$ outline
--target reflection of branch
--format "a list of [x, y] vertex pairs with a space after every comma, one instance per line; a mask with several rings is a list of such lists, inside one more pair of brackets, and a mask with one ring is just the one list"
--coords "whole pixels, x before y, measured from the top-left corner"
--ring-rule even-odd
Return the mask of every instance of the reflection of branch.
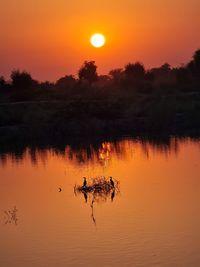
[[85, 201], [86, 204], [87, 202], [88, 196], [86, 192], [83, 192], [84, 197]]
[[109, 198], [110, 199], [112, 203], [116, 195], [120, 193], [119, 186], [119, 181], [118, 181], [114, 179], [113, 181], [111, 176], [109, 180], [105, 177], [96, 177], [91, 179], [89, 183], [87, 185], [79, 186], [74, 185], [74, 193], [77, 197], [78, 194], [83, 194], [85, 201], [87, 204], [88, 198], [88, 196], [90, 200], [92, 196], [92, 200], [90, 205], [91, 209], [91, 216], [92, 220], [96, 227], [96, 221], [94, 213], [94, 203], [106, 202]]
[[18, 219], [17, 216], [17, 211], [18, 211], [15, 205], [14, 208], [11, 210], [5, 210], [4, 213], [6, 215], [5, 220], [5, 224], [11, 224], [13, 222], [16, 226], [17, 224]]
[[91, 205], [90, 205], [92, 210], [91, 217], [93, 221], [95, 226], [96, 226], [96, 220], [94, 216], [94, 204], [95, 200], [94, 199], [95, 198], [93, 195], [93, 198]]
[[111, 202], [113, 202], [115, 195], [115, 189], [114, 189], [111, 195]]
[[76, 190], [76, 184], [74, 187], [74, 194], [77, 195], [76, 192], [77, 188]]

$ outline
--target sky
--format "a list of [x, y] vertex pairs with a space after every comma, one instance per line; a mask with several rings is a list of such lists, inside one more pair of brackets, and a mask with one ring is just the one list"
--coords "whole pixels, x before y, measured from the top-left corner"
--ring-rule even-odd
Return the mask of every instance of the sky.
[[[199, 32], [200, 24], [200, 0], [194, 0], [94, 0], [29, 0], [1, 0], [0, 15], [0, 74], [8, 80], [12, 69], [18, 69], [30, 72], [33, 78], [43, 81], [55, 81], [61, 77], [70, 74], [77, 75], [78, 70], [85, 60], [94, 60], [98, 67], [98, 74], [106, 74], [112, 69], [122, 67], [130, 62], [141, 61], [147, 68], [159, 66], [166, 62], [174, 66], [178, 66], [189, 61], [194, 53], [200, 46], [200, 36]], [[104, 34], [106, 38], [106, 45], [101, 48], [95, 48], [90, 45], [90, 36], [97, 32]]]

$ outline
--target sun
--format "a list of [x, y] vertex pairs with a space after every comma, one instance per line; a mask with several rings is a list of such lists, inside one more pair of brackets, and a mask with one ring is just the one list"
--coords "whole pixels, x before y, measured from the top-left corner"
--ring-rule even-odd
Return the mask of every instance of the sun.
[[90, 40], [90, 41], [92, 45], [93, 46], [97, 48], [99, 48], [105, 45], [106, 39], [105, 41], [105, 36], [103, 34], [97, 33], [93, 35], [92, 36]]

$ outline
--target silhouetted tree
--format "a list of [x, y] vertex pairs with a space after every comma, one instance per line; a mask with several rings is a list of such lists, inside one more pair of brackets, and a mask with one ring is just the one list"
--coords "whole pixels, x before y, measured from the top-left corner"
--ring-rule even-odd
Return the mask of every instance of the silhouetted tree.
[[154, 76], [154, 80], [156, 84], [162, 87], [165, 87], [164, 84], [168, 86], [170, 84], [175, 83], [176, 79], [176, 75], [175, 70], [172, 69], [170, 65], [171, 64], [166, 63], [160, 66], [161, 67], [153, 68], [150, 71], [150, 73]]
[[165, 63], [160, 67], [160, 71], [161, 70], [164, 72], [170, 72], [171, 71], [171, 67], [170, 64], [166, 63]]
[[166, 63], [162, 65], [161, 66], [156, 68], [152, 68], [150, 71], [155, 77], [157, 79], [161, 78], [160, 77], [168, 75], [171, 70], [171, 66], [167, 63]]
[[58, 80], [57, 79], [56, 85], [55, 83], [56, 88], [61, 89], [70, 89], [75, 85], [76, 81], [76, 80], [73, 75], [65, 75], [67, 76], [63, 77]]
[[97, 66], [95, 65], [95, 61], [85, 61], [83, 65], [80, 69], [78, 73], [79, 79], [82, 80], [86, 80], [91, 84], [96, 81], [98, 77], [97, 70]]
[[52, 90], [54, 87], [54, 83], [47, 81], [43, 82], [40, 83], [40, 88], [43, 90]]
[[6, 82], [3, 76], [0, 76], [0, 87], [1, 89], [5, 87], [6, 83]]
[[109, 72], [109, 74], [114, 82], [117, 83], [119, 83], [123, 76], [123, 69], [121, 68], [117, 68], [112, 70]]
[[186, 83], [189, 82], [190, 78], [189, 80], [189, 74], [188, 69], [184, 66], [180, 67], [176, 69], [175, 68], [176, 75], [176, 79], [179, 84], [181, 84], [181, 85]]
[[154, 81], [155, 77], [154, 73], [150, 70], [147, 70], [145, 74], [145, 79], [148, 81], [152, 81], [150, 82]]
[[31, 75], [28, 73], [24, 71], [20, 72], [19, 70], [13, 70], [11, 74], [11, 81], [12, 81], [11, 85], [14, 90], [12, 95], [11, 98], [12, 99], [15, 101], [30, 101], [34, 99], [35, 99], [37, 90], [38, 88], [38, 82], [32, 79]]
[[195, 52], [193, 58], [194, 63], [196, 67], [196, 68], [200, 69], [200, 49], [196, 51]]
[[102, 82], [106, 82], [110, 81], [110, 77], [107, 75], [99, 75], [98, 77], [98, 81]]
[[145, 74], [145, 70], [144, 65], [139, 62], [135, 62], [137, 63], [130, 63], [125, 66], [125, 70], [124, 71], [126, 78], [128, 78], [128, 80], [136, 80], [136, 81], [144, 79]]
[[19, 89], [24, 90], [32, 88], [37, 85], [37, 82], [34, 80], [32, 78], [30, 74], [24, 71], [20, 72], [19, 70], [13, 70], [11, 74], [12, 85], [15, 89]]
[[98, 88], [102, 88], [108, 86], [110, 81], [110, 76], [106, 75], [99, 75], [98, 78], [97, 82], [95, 83], [95, 87]]
[[189, 62], [187, 66], [188, 69], [191, 73], [199, 78], [200, 78], [200, 49], [196, 51], [194, 52], [196, 53], [194, 53], [192, 61]]

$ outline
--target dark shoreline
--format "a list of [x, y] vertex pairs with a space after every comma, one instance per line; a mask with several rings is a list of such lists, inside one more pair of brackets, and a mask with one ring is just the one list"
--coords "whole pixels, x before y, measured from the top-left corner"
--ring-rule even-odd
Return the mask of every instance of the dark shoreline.
[[16, 70], [11, 73], [11, 81], [7, 81], [0, 76], [0, 143], [25, 142], [51, 142], [83, 137], [88, 138], [128, 136], [162, 136], [177, 135], [200, 136], [200, 50], [196, 50], [189, 64], [174, 69], [167, 63], [157, 68], [146, 69], [142, 63], [137, 62], [128, 64], [122, 69], [114, 69], [107, 75], [98, 75], [95, 61], [85, 62], [79, 71], [79, 78], [68, 75], [59, 79], [56, 83], [40, 82], [33, 79], [29, 73]]
[[[85, 133], [73, 135], [69, 135], [62, 132], [57, 135], [48, 135], [48, 129], [46, 129], [46, 133], [44, 131], [42, 136], [36, 136], [35, 134], [25, 127], [21, 128], [20, 126], [16, 131], [16, 125], [13, 135], [13, 127], [4, 127], [3, 132], [2, 129], [3, 127], [0, 128], [0, 133], [1, 137], [0, 144], [0, 154], [1, 154], [7, 151], [23, 150], [28, 147], [34, 149], [38, 148], [43, 150], [44, 149], [52, 148], [57, 150], [64, 151], [66, 146], [69, 146], [73, 149], [88, 149], [91, 145], [94, 149], [98, 149], [103, 142], [109, 142], [116, 143], [123, 140], [135, 140], [143, 142], [149, 142], [156, 145], [164, 145], [168, 146], [172, 138], [179, 140], [190, 139], [196, 141], [200, 141], [200, 132], [193, 130], [185, 131], [185, 133], [173, 133], [167, 132], [163, 133], [157, 132], [151, 132], [119, 133], [114, 133], [106, 132], [101, 134], [95, 135], [91, 135], [85, 132]], [[47, 135], [44, 137], [45, 134]]]

